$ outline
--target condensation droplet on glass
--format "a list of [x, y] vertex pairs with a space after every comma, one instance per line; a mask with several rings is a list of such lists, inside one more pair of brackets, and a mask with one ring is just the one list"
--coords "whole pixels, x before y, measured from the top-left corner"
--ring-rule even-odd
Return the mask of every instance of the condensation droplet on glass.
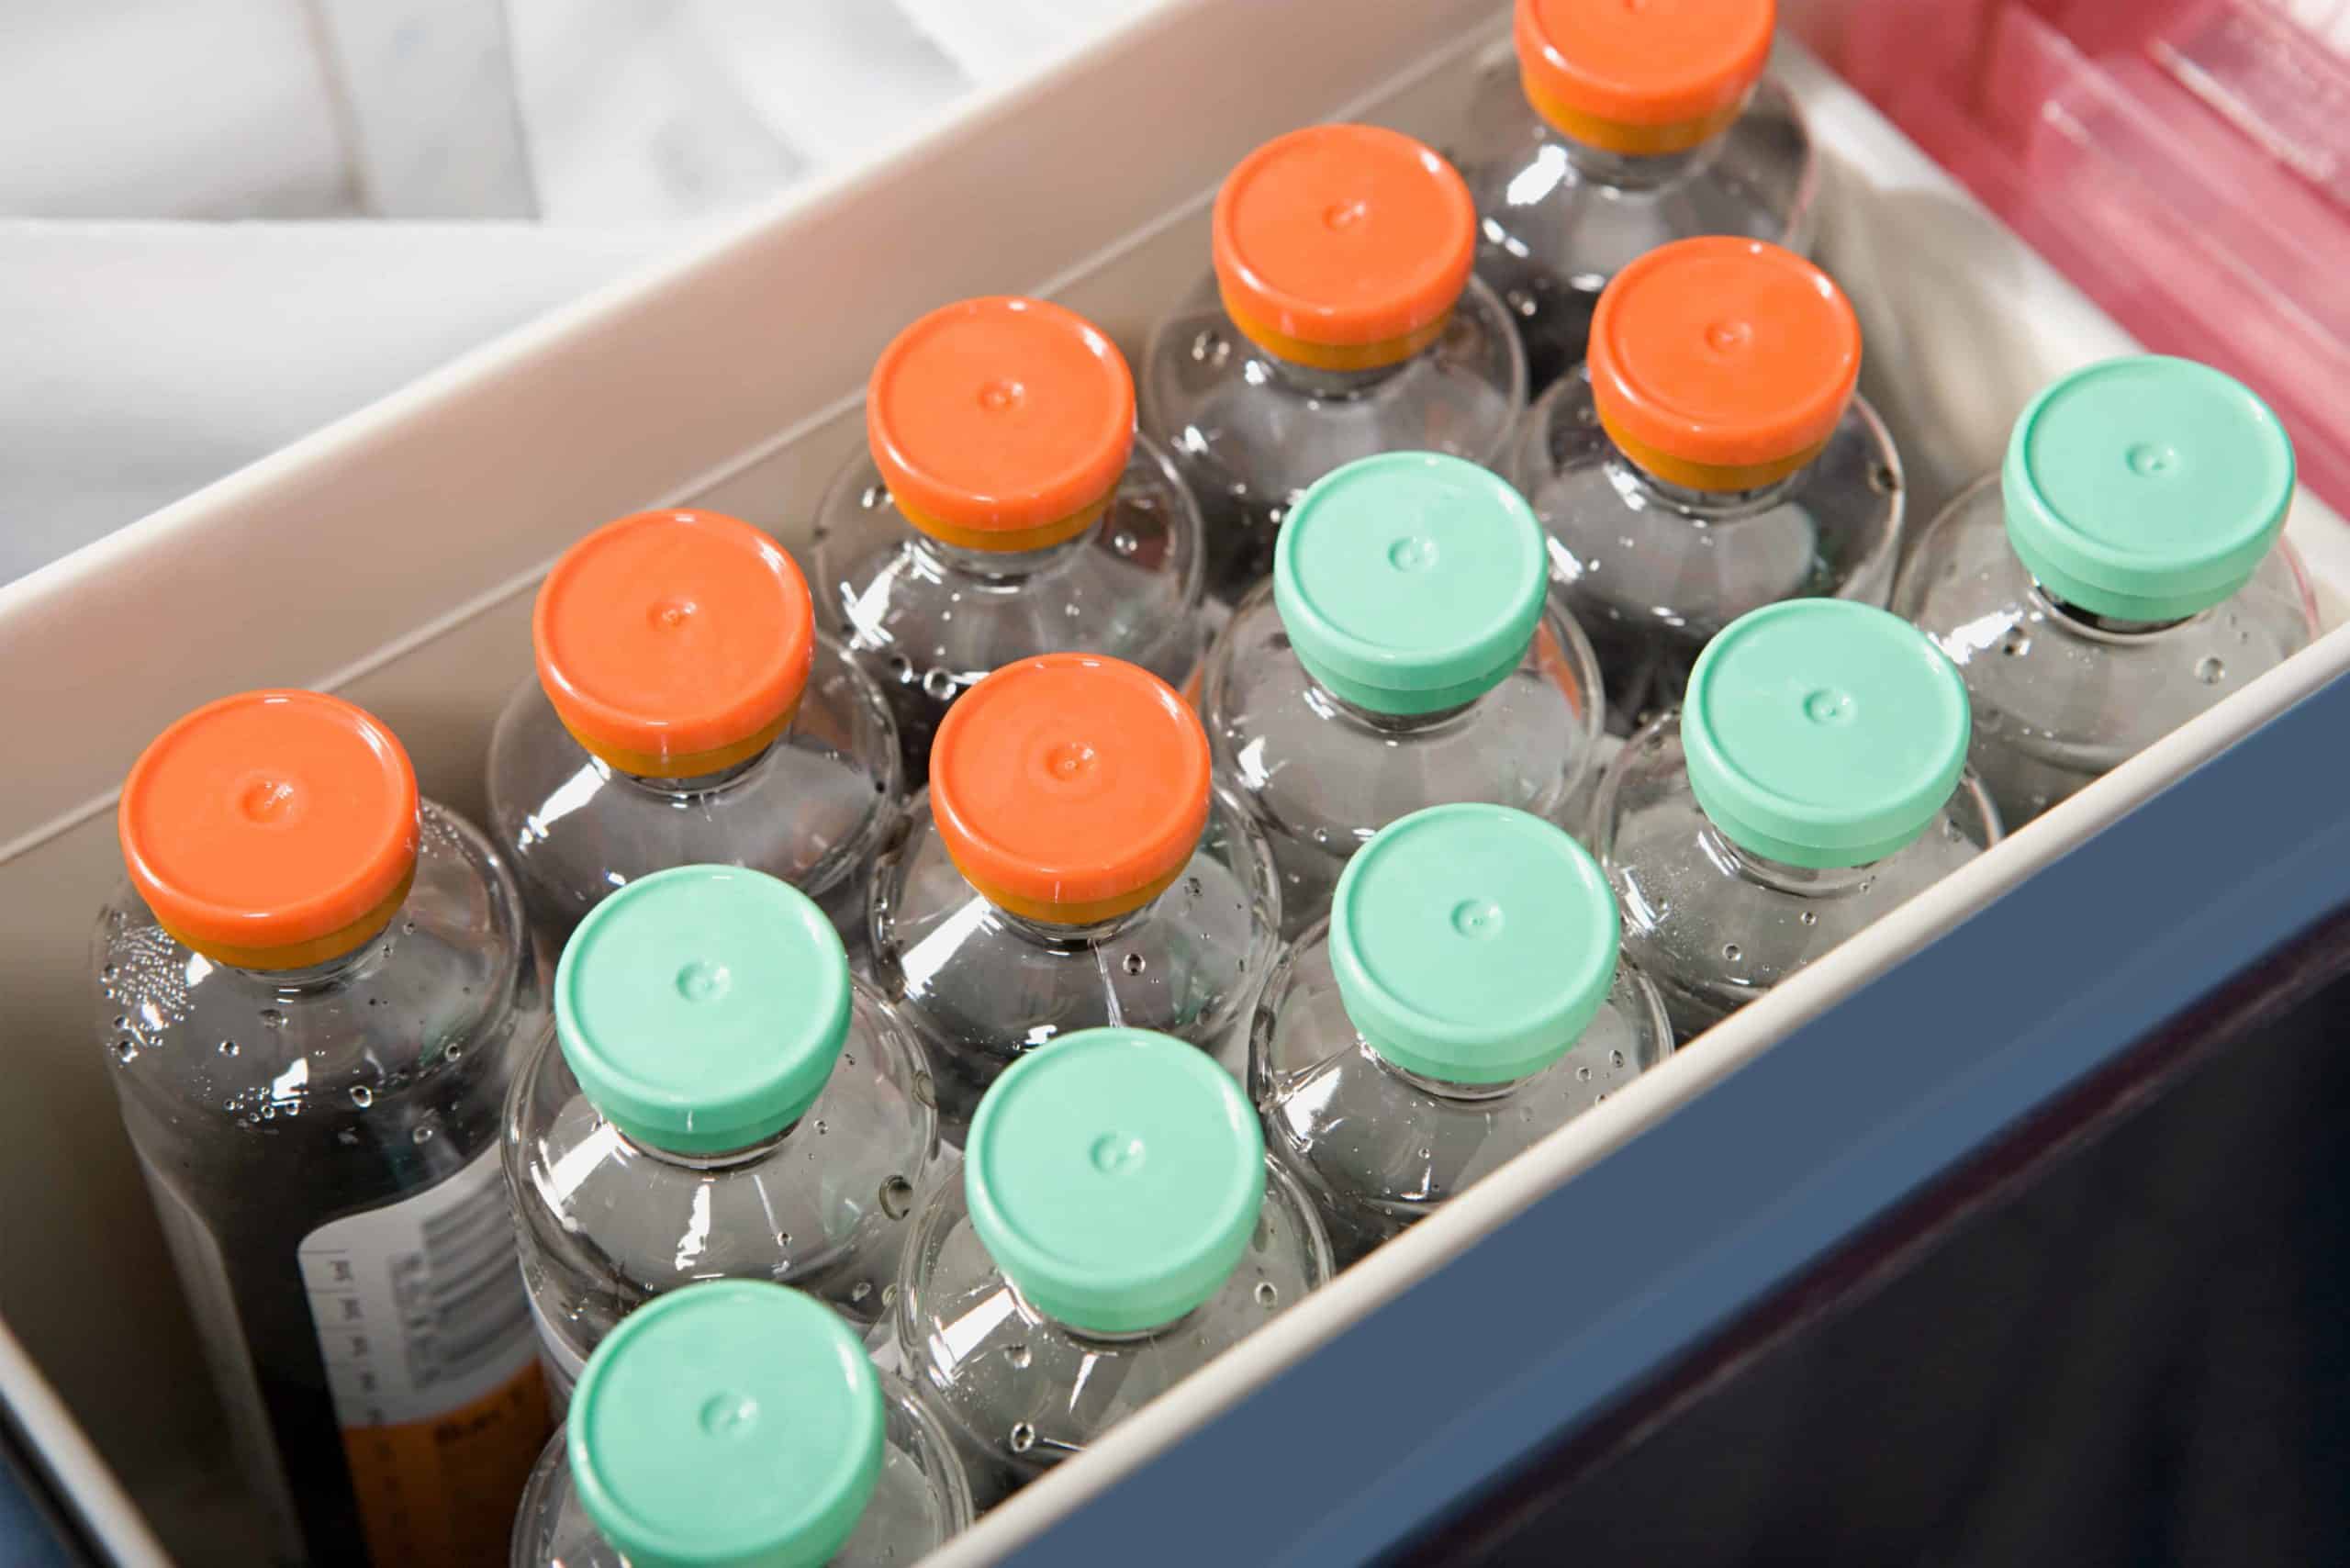
[[1799, 919], [1801, 924], [1807, 927], [1816, 925], [1818, 922], [1818, 915], [1816, 912], [1807, 910], [1801, 913]]
[[775, 1238], [778, 1247], [787, 1249], [790, 1247], [792, 1239], [791, 1235], [789, 1231], [779, 1230], [775, 1233]]
[[127, 1065], [134, 1061], [139, 1054], [137, 1043], [130, 1038], [122, 1038], [115, 1042], [113, 1051], [118, 1061]]
[[1111, 542], [1113, 551], [1122, 555], [1132, 555], [1138, 548], [1139, 541], [1131, 530], [1122, 529], [1113, 535]]
[[1256, 1286], [1254, 1291], [1255, 1298], [1259, 1305], [1270, 1308], [1278, 1304], [1279, 1293], [1277, 1288], [1270, 1281], [1260, 1281]]
[[1872, 468], [1869, 477], [1870, 487], [1880, 495], [1890, 495], [1898, 486], [1898, 477], [1889, 465], [1878, 465]]
[[853, 1286], [850, 1294], [852, 1301], [860, 1303], [866, 1300], [872, 1293], [873, 1287], [869, 1281], [859, 1280]]
[[913, 1191], [912, 1183], [901, 1174], [892, 1174], [882, 1181], [878, 1192], [878, 1202], [883, 1212], [890, 1220], [903, 1220], [911, 1211]]
[[1725, 944], [1722, 950], [1723, 958], [1728, 961], [1734, 963], [1739, 961], [1742, 957], [1741, 949], [1736, 943]]
[[2225, 671], [2223, 662], [2215, 656], [2206, 656], [2196, 665], [2195, 673], [2198, 679], [2207, 685], [2216, 685], [2223, 678]]
[[238, 1043], [232, 1039], [223, 1039], [218, 1043], [218, 1051], [223, 1057], [233, 1058], [239, 1055], [240, 1049]]
[[[108, 982], [117, 979], [119, 973], [119, 965], [110, 963], [104, 966], [101, 971], [101, 979]], [[118, 913], [114, 918], [118, 925], [121, 921], [121, 916]]]
[[129, 1028], [130, 1021], [127, 1014], [118, 1014], [114, 1021], [113, 1026], [118, 1030], [124, 1030]]
[[1581, 1064], [1576, 1070], [1576, 1077], [1579, 1081], [1588, 1081], [1592, 1076], [1592, 1070], [1588, 1064]]
[[258, 1015], [259, 1020], [263, 1026], [270, 1029], [279, 1029], [284, 1027], [286, 1021], [285, 1015], [281, 1010], [274, 1008], [265, 1008], [261, 1010]]
[[1030, 1365], [1033, 1358], [1030, 1349], [1025, 1343], [1009, 1346], [1005, 1351], [1006, 1359], [1013, 1367], [1019, 1370], [1026, 1370]]
[[820, 1136], [825, 1135], [828, 1131], [827, 1124], [823, 1119], [820, 1118], [813, 1122], [813, 1130]]
[[955, 695], [956, 682], [952, 675], [944, 669], [933, 668], [923, 675], [922, 683], [924, 693], [934, 700], [945, 702]]
[[2002, 655], [2009, 656], [2019, 656], [2027, 653], [2031, 646], [2031, 638], [2028, 633], [2019, 627], [2012, 628], [2005, 634], [1999, 645]]
[[403, 923], [402, 931], [404, 935], [414, 935], [417, 929], [416, 922], [410, 920]]
[[1033, 1448], [1036, 1439], [1035, 1428], [1026, 1422], [1019, 1422], [1011, 1428], [1008, 1437], [1008, 1444], [1013, 1453], [1024, 1455]]
[[353, 1087], [350, 1092], [350, 1097], [353, 1104], [361, 1110], [365, 1110], [373, 1104], [374, 1095], [372, 1089], [363, 1085]]
[[1127, 975], [1140, 975], [1145, 971], [1147, 965], [1146, 960], [1140, 953], [1129, 952], [1125, 957], [1122, 967]]
[[1626, 1058], [1624, 1052], [1620, 1049], [1611, 1049], [1609, 1053], [1609, 1059], [1611, 1067], [1621, 1070], [1626, 1064]]
[[434, 1136], [434, 1129], [430, 1126], [420, 1125], [413, 1129], [411, 1135], [411, 1141], [420, 1146], [429, 1142]]

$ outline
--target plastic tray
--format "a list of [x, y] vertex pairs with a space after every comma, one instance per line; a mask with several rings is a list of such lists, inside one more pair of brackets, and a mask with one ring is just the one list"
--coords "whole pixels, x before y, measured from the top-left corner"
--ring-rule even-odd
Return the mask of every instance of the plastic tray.
[[[856, 175], [815, 185], [667, 265], [559, 313], [0, 594], [0, 729], [15, 764], [0, 810], [0, 998], [14, 1092], [0, 1097], [0, 1309], [162, 1534], [188, 1562], [234, 1561], [239, 1507], [198, 1357], [88, 1028], [86, 922], [118, 871], [111, 791], [158, 727], [201, 699], [263, 683], [330, 687], [383, 714], [407, 740], [430, 793], [475, 812], [492, 717], [529, 665], [528, 605], [544, 566], [588, 525], [639, 507], [695, 501], [803, 537], [820, 487], [863, 432], [856, 396], [873, 356], [901, 322], [942, 299], [992, 291], [1051, 292], [1138, 349], [1152, 319], [1206, 266], [1206, 203], [1225, 168], [1260, 139], [1317, 117], [1371, 118], [1444, 140], [1478, 60], [1506, 38], [1497, 0], [1176, 5], [1102, 40], [1031, 83], [976, 99]], [[2350, 720], [2350, 638], [2337, 633], [2089, 790], [1626, 1089], [1265, 1330], [946, 1548], [938, 1562], [1353, 1562], [1382, 1550], [1542, 1442], [1579, 1427], [1830, 1246], [2350, 890], [2350, 824], [2333, 779]], [[1856, 299], [1868, 337], [1864, 388], [1897, 432], [1919, 521], [1998, 455], [2015, 411], [2052, 375], [2132, 346], [2128, 338], [1845, 86], [1792, 46], [1779, 59], [1827, 151], [1821, 256]], [[2306, 496], [2291, 521], [2338, 622], [2350, 582], [2350, 532]]]

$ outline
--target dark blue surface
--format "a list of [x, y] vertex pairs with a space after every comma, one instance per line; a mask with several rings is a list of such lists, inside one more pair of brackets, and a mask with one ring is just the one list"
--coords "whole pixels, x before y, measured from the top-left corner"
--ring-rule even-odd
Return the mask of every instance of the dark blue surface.
[[2300, 703], [1539, 1204], [1125, 1481], [1059, 1518], [1017, 1559], [1024, 1563], [1353, 1562], [1371, 1557], [1546, 1441], [1576, 1426], [1900, 1197], [2350, 895], [2350, 812], [2344, 809], [2343, 764], [2350, 758], [2350, 679]]
[[36, 1481], [25, 1472], [10, 1439], [14, 1435], [0, 1424], [0, 1564], [7, 1568], [76, 1568], [89, 1560], [71, 1552], [55, 1527], [51, 1516], [35, 1497]]

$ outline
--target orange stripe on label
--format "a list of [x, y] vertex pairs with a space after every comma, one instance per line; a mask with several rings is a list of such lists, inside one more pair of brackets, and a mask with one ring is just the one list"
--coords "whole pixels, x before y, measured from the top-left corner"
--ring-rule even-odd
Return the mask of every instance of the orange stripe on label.
[[522, 1488], [552, 1428], [543, 1372], [534, 1359], [504, 1383], [476, 1400], [425, 1421], [343, 1430], [346, 1455], [373, 1568], [503, 1568], [508, 1562], [510, 1528]]

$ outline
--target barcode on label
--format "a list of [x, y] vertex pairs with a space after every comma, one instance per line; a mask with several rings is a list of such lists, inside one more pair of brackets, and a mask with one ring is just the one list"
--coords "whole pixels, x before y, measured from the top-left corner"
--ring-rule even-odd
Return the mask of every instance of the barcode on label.
[[533, 1338], [496, 1153], [492, 1150], [444, 1182], [397, 1203], [338, 1219], [312, 1233], [300, 1249], [301, 1264], [339, 1419], [345, 1428], [381, 1427], [427, 1419], [477, 1397], [530, 1362]]
[[516, 1338], [529, 1333], [526, 1296], [516, 1285], [512, 1230], [505, 1204], [475, 1203], [430, 1219], [421, 1226], [423, 1250], [400, 1256], [394, 1267], [395, 1296], [400, 1305], [412, 1381], [420, 1390], [473, 1376], [492, 1358], [503, 1360]]

